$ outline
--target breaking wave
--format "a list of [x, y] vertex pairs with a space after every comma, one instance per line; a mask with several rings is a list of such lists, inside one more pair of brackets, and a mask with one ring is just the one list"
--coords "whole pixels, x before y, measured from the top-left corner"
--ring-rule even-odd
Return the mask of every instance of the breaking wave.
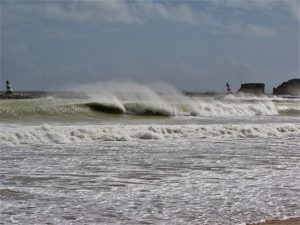
[[82, 119], [84, 116], [91, 117], [97, 117], [101, 114], [119, 114], [150, 116], [197, 116], [201, 117], [260, 116], [279, 115], [300, 116], [300, 103], [299, 99], [287, 101], [287, 99], [283, 99], [265, 96], [261, 97], [250, 95], [209, 95], [187, 96], [173, 87], [168, 85], [163, 84], [148, 86], [127, 82], [119, 83], [110, 82], [93, 85], [76, 87], [72, 91], [82, 92], [85, 90], [90, 90], [86, 93], [87, 99], [64, 99], [54, 98], [23, 100], [1, 100], [0, 114], [2, 118], [29, 116], [77, 116]]
[[[85, 94], [95, 103], [88, 105], [93, 107], [93, 109], [102, 112], [111, 112], [124, 113], [138, 115], [178, 116], [244, 116], [267, 115], [277, 115], [278, 112], [274, 104], [270, 98], [263, 98], [259, 99], [254, 96], [226, 96], [222, 95], [216, 96], [203, 96], [193, 97], [187, 96], [170, 85], [162, 84], [156, 84], [148, 86], [130, 82], [123, 82], [119, 83], [113, 82], [108, 82], [99, 84], [77, 87], [76, 91], [92, 90]], [[95, 107], [96, 104], [102, 107]]]
[[300, 137], [300, 124], [266, 124], [262, 125], [258, 124], [230, 125], [217, 125], [212, 125], [90, 125], [60, 126], [47, 125], [39, 126], [28, 126], [19, 128], [9, 127], [5, 128], [6, 132], [1, 132], [0, 137], [1, 143], [8, 145], [31, 144], [54, 144], [95, 142], [108, 141], [122, 141], [146, 139], [159, 140], [165, 139], [196, 138], [222, 139], [231, 138], [265, 138]]

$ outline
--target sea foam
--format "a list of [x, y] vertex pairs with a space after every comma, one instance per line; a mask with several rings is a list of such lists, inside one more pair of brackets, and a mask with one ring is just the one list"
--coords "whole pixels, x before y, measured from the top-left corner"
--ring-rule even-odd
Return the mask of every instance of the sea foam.
[[7, 128], [5, 132], [0, 132], [0, 139], [2, 144], [10, 145], [31, 144], [54, 144], [77, 143], [85, 143], [109, 141], [149, 140], [178, 139], [202, 139], [221, 139], [244, 138], [271, 138], [294, 137], [300, 137], [300, 124], [265, 124], [221, 125], [210, 124], [212, 125], [84, 125], [68, 126], [54, 125], [32, 126], [27, 126], [15, 128]]

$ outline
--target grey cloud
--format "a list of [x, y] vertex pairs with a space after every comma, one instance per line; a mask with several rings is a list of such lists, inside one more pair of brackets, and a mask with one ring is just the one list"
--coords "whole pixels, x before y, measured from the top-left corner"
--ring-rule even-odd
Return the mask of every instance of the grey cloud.
[[[37, 3], [33, 2], [22, 2], [7, 4], [21, 13], [35, 14], [39, 14], [39, 17], [46, 17], [53, 19], [69, 20], [83, 22], [98, 24], [102, 22], [110, 23], [133, 24], [142, 24], [152, 20], [161, 20], [185, 23], [195, 25], [200, 25], [208, 27], [208, 31], [218, 34], [219, 30], [238, 35], [245, 35], [249, 37], [264, 38], [268, 38], [276, 36], [277, 32], [272, 28], [257, 24], [248, 23], [240, 20], [230, 20], [229, 23], [216, 18], [213, 14], [199, 9], [194, 9], [185, 3], [174, 4], [149, 1], [84, 1], [71, 0], [67, 1], [45, 1]], [[248, 4], [253, 5], [260, 5], [267, 7], [266, 1], [262, 1], [250, 0], [249, 3], [243, 3], [246, 1], [236, 1], [224, 0], [215, 2], [232, 5], [243, 6]], [[295, 2], [291, 0], [290, 6], [294, 6]]]
[[246, 0], [248, 1], [242, 0], [222, 0], [214, 1], [216, 0], [211, 0], [212, 4], [217, 7], [224, 7], [238, 9], [250, 11], [251, 10], [262, 10], [260, 11], [268, 10], [272, 10], [276, 8], [278, 9], [282, 9], [282, 8], [288, 11], [289, 11], [290, 15], [294, 17], [296, 19], [300, 21], [300, 0]]
[[288, 8], [294, 17], [300, 21], [300, 0], [289, 0], [291, 1], [286, 0], [286, 3]]
[[108, 1], [104, 0], [96, 1], [84, 1], [71, 0], [67, 1], [56, 1], [26, 2], [13, 2], [6, 5], [14, 8], [19, 12], [35, 14], [38, 13], [43, 16], [55, 18], [68, 19], [85, 22], [105, 22], [129, 24], [140, 24], [152, 18], [158, 18], [170, 21], [189, 23], [194, 23], [196, 20], [196, 13], [187, 5], [182, 3], [174, 5], [160, 3], [149, 1]]
[[192, 10], [192, 8], [185, 4], [171, 5], [165, 5], [161, 3], [148, 1], [140, 1], [135, 5], [135, 9], [144, 15], [148, 16], [150, 18], [156, 18], [156, 17], [167, 20], [172, 21], [189, 23], [192, 24], [197, 23], [198, 19], [199, 13]]
[[132, 12], [132, 10], [126, 1], [85, 1], [70, 0], [66, 1], [39, 1], [41, 2], [32, 1], [10, 2], [4, 5], [11, 10], [15, 10], [16, 12], [21, 13], [33, 15], [37, 15], [48, 18], [53, 19], [65, 19], [82, 22], [96, 23], [102, 21], [107, 22], [111, 22], [129, 24], [138, 24], [142, 22], [140, 18]]
[[276, 31], [270, 28], [264, 26], [252, 24], [247, 24], [246, 28], [250, 35], [254, 35], [256, 37], [266, 37], [264, 38], [274, 37], [276, 35]]
[[256, 24], [246, 23], [238, 22], [234, 22], [234, 23], [223, 25], [223, 29], [228, 31], [226, 32], [228, 32], [241, 35], [246, 37], [263, 38], [271, 38], [276, 36], [277, 35], [277, 31], [274, 29], [264, 26]]
[[263, 0], [249, 0], [245, 1], [231, 0], [220, 0], [216, 1], [212, 0], [211, 1], [213, 5], [218, 7], [220, 6], [222, 7], [235, 8], [247, 10], [252, 10], [256, 9], [262, 10], [271, 9], [273, 6], [275, 1], [273, 0], [267, 0], [269, 1]]
[[[229, 81], [234, 89], [238, 88], [241, 82], [269, 81], [277, 84], [289, 78], [291, 73], [299, 75], [299, 55], [295, 49], [298, 43], [299, 32], [293, 34], [287, 30], [295, 28], [295, 23], [289, 18], [277, 24], [261, 21], [247, 21], [247, 17], [239, 14], [238, 18], [229, 16], [229, 20], [222, 20], [224, 15], [216, 10], [211, 8], [207, 11], [182, 2], [178, 3], [150, 1], [108, 1], [101, 1], [13, 1], [1, 2], [1, 14], [2, 42], [1, 55], [2, 67], [1, 71], [2, 79], [13, 79], [13, 84], [16, 89], [45, 89], [51, 85], [55, 87], [70, 82], [80, 83], [84, 80], [91, 82], [118, 78], [131, 79], [136, 81], [163, 80], [185, 90], [223, 90], [225, 82]], [[158, 26], [155, 22], [141, 28], [141, 25], [155, 21], [170, 21], [177, 26], [164, 26], [165, 30], [157, 30]], [[290, 1], [290, 8], [294, 4], [298, 6], [298, 1]], [[282, 25], [286, 26], [285, 32], [279, 32]], [[214, 60], [227, 54], [233, 56]], [[213, 29], [219, 35], [210, 35]], [[127, 24], [134, 24], [129, 30]], [[123, 24], [123, 26], [112, 26], [115, 24]], [[245, 38], [263, 38], [258, 40]], [[181, 26], [187, 24], [193, 26]], [[154, 36], [149, 35], [150, 31]], [[274, 10], [274, 14], [279, 11]]]
[[66, 1], [40, 1], [42, 2], [29, 1], [13, 2], [6, 4], [6, 8], [9, 8], [13, 13], [14, 9], [17, 13], [35, 15], [52, 19], [57, 19], [93, 23], [105, 22], [110, 23], [133, 24], [141, 24], [155, 20], [169, 21], [197, 25], [208, 25], [217, 27], [220, 23], [209, 13], [199, 9], [195, 9], [186, 3], [178, 3], [172, 4], [167, 2], [141, 1], [108, 1], [104, 0], [96, 1], [87, 1], [70, 0]]

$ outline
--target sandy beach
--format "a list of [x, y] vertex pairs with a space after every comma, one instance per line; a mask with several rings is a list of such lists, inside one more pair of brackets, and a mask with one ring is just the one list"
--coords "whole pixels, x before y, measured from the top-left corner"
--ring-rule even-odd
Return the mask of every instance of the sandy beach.
[[295, 217], [297, 218], [291, 218], [284, 220], [272, 220], [264, 222], [252, 224], [247, 224], [250, 225], [300, 225], [300, 217]]

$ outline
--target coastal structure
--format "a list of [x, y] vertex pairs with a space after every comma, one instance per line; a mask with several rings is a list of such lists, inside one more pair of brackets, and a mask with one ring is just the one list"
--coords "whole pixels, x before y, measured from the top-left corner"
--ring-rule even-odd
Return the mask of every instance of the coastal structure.
[[226, 84], [227, 90], [227, 94], [232, 94], [232, 91], [228, 82]]
[[13, 90], [9, 81], [7, 79], [6, 84], [6, 94], [12, 94], [13, 92]]
[[243, 83], [245, 84], [241, 84], [241, 86], [239, 90], [238, 91], [238, 92], [249, 93], [257, 95], [261, 95], [265, 94], [265, 84], [263, 83]]
[[273, 95], [286, 95], [299, 96], [300, 94], [300, 79], [292, 79], [285, 82], [284, 82], [281, 84], [276, 88], [274, 86], [273, 91]]

